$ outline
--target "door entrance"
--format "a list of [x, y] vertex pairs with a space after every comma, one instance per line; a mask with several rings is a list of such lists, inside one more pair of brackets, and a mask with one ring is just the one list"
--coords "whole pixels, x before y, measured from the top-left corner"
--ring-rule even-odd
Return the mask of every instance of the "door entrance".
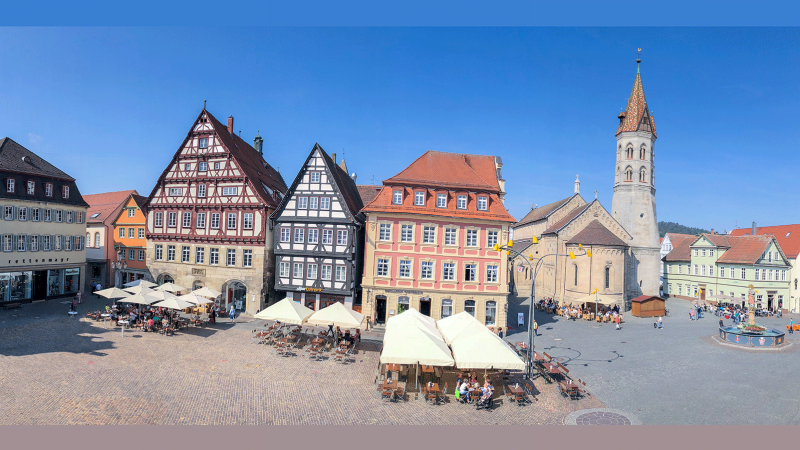
[[700, 287], [700, 289], [699, 296], [700, 300], [705, 300], [706, 290], [706, 288], [704, 287]]
[[420, 311], [423, 315], [430, 316], [431, 310], [431, 300], [429, 299], [421, 299], [420, 302]]
[[376, 304], [375, 319], [376, 323], [385, 323], [386, 319], [386, 297], [380, 296], [376, 296]]
[[46, 298], [47, 292], [47, 273], [46, 269], [41, 271], [34, 271], [32, 279], [32, 300], [42, 300]]
[[775, 292], [768, 292], [767, 295], [767, 309], [771, 311], [773, 311], [774, 304]]

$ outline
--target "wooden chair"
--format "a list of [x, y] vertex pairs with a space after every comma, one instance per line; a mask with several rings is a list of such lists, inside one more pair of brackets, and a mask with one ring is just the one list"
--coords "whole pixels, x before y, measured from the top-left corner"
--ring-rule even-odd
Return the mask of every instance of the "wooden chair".
[[442, 393], [437, 396], [437, 402], [440, 401], [444, 403], [446, 403], [446, 396], [448, 388], [448, 383], [446, 382], [445, 381], [444, 388], [441, 392]]
[[503, 385], [503, 392], [506, 399], [510, 402], [515, 402], [516, 400], [515, 396], [512, 392], [508, 391], [505, 385]]
[[406, 385], [404, 382], [402, 385], [398, 385], [398, 388], [394, 390], [394, 394], [396, 399], [399, 399], [405, 402], [407, 402], [407, 400], [405, 394]]

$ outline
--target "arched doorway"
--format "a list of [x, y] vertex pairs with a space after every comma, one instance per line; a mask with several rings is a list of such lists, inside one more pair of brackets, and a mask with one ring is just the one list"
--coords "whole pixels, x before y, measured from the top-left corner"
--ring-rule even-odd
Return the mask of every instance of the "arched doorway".
[[220, 305], [229, 308], [232, 301], [237, 309], [243, 309], [246, 301], [247, 289], [243, 283], [238, 281], [228, 281], [223, 286], [221, 301]]
[[158, 285], [162, 285], [166, 283], [174, 283], [174, 279], [169, 274], [163, 273], [159, 275], [157, 279], [157, 283]]
[[194, 291], [203, 287], [203, 285], [201, 281], [195, 281], [192, 285], [192, 291]]

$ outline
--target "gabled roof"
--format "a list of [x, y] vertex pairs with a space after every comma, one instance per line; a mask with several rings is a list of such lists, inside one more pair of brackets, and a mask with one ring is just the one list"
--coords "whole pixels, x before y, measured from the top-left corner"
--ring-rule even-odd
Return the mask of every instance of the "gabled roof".
[[527, 224], [546, 218], [569, 202], [573, 198], [580, 195], [578, 194], [573, 194], [573, 195], [564, 199], [533, 209], [515, 225], [515, 227]]
[[664, 301], [664, 299], [658, 296], [647, 295], [643, 295], [632, 299], [632, 302], [640, 303], [647, 300], [654, 299]]
[[[115, 211], [118, 212], [130, 196], [137, 193], [136, 189], [88, 195], [83, 196], [84, 200], [90, 205], [88, 206], [86, 223], [104, 223], [108, 220], [112, 220], [116, 218]], [[99, 216], [93, 217], [96, 213]]]
[[[204, 112], [208, 115], [209, 121], [225, 147], [229, 151], [248, 178], [253, 182], [254, 190], [265, 204], [275, 207], [279, 202], [263, 190], [259, 183], [263, 184], [283, 195], [287, 190], [286, 184], [280, 173], [271, 166], [264, 160], [262, 155], [249, 144], [234, 133], [230, 133], [227, 127], [218, 121], [211, 113], [204, 109], [198, 117], [198, 121]], [[186, 140], [192, 135], [191, 129]]]
[[496, 193], [500, 192], [495, 161], [495, 157], [491, 156], [450, 153], [429, 150], [415, 160], [412, 164], [396, 175], [384, 181], [383, 185], [400, 185], [425, 186], [473, 190], [481, 190]]
[[383, 186], [379, 185], [356, 185], [363, 204], [365, 205], [372, 201], [379, 193]]
[[755, 236], [732, 236], [728, 237], [728, 242], [732, 245], [717, 261], [717, 263], [746, 264], [755, 264], [763, 255], [769, 245], [773, 240], [773, 236], [769, 235], [759, 235]]
[[574, 219], [591, 206], [594, 202], [589, 203], [575, 208], [567, 214], [567, 215], [544, 231], [542, 234], [556, 233], [562, 229]]
[[670, 238], [673, 248], [664, 258], [665, 261], [690, 261], [691, 253], [690, 246], [698, 236], [689, 235], [671, 234]]
[[625, 111], [619, 115], [620, 123], [617, 131], [614, 135], [618, 135], [623, 132], [640, 131], [652, 132], [656, 137], [656, 130], [653, 117], [649, 112], [643, 88], [640, 74], [638, 69], [631, 93]]
[[365, 217], [360, 212], [363, 207], [362, 200], [355, 182], [324, 150], [317, 142], [315, 144], [282, 201], [271, 216], [273, 220], [277, 219], [281, 214], [285, 208], [302, 178], [311, 159], [318, 150], [332, 178], [332, 186], [337, 190], [347, 207], [348, 216], [352, 220], [363, 223]]
[[713, 234], [707, 233], [703, 233], [700, 235], [695, 237], [695, 241], [691, 244], [694, 245], [701, 237], [706, 239], [710, 242], [715, 246], [721, 248], [730, 248], [731, 245], [726, 235]]
[[137, 206], [141, 209], [144, 209], [147, 199], [147, 197], [136, 194], [133, 194], [132, 197]]
[[[792, 224], [788, 225], [784, 225], [760, 227], [756, 227], [756, 235], [772, 234], [776, 239], [788, 258], [792, 259], [796, 259], [800, 253], [800, 224]], [[743, 236], [748, 235], [753, 232], [751, 228], [734, 229], [729, 233], [733, 236]]]
[[31, 151], [16, 142], [10, 138], [7, 137], [0, 140], [0, 171], [5, 171], [56, 178], [71, 181], [76, 181], [71, 177]]
[[[697, 237], [695, 235], [691, 235], [678, 233], [666, 233], [664, 238], [669, 238], [670, 242], [672, 243], [674, 248], [674, 246], [677, 238], [678, 239], [691, 238], [693, 239]], [[663, 242], [664, 237], [660, 240]]]
[[627, 244], [621, 239], [615, 235], [596, 219], [595, 219], [584, 227], [580, 232], [567, 241], [567, 244], [603, 245], [604, 246], [626, 246]]

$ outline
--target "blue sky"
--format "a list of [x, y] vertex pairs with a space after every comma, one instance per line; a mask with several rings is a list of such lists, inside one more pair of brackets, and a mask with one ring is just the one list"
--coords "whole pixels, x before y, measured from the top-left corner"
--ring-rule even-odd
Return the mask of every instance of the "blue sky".
[[756, 221], [762, 225], [795, 223], [800, 194], [796, 184], [800, 138], [796, 116], [800, 97], [798, 29], [762, 28], [85, 28], [0, 28], [0, 135], [13, 138], [76, 178], [83, 194], [134, 188], [147, 196], [207, 99], [209, 110], [223, 122], [229, 114], [235, 116], [235, 126], [249, 142], [258, 130], [265, 141], [265, 157], [290, 183], [315, 141], [329, 152], [345, 153], [350, 172], [358, 172], [358, 183], [378, 182], [396, 174], [427, 149], [502, 156], [508, 208], [519, 219], [535, 204], [542, 205], [571, 195], [575, 176], [580, 173], [582, 194], [590, 200], [595, 189], [606, 208], [611, 208], [617, 115], [628, 99], [636, 71], [636, 47], [643, 48], [641, 70], [647, 100], [657, 124], [656, 165], [658, 219], [720, 230]]

